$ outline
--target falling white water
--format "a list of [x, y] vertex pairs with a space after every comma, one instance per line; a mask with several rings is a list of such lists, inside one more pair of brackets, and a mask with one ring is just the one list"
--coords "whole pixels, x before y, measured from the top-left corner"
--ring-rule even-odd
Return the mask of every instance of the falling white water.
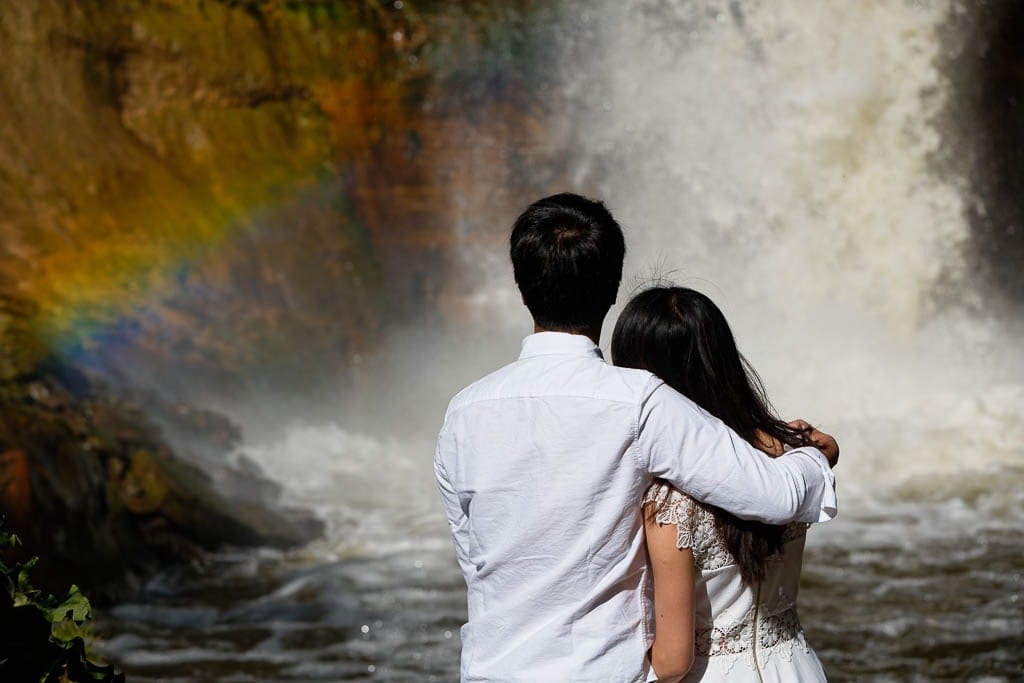
[[933, 122], [949, 94], [935, 63], [942, 48], [937, 31], [949, 11], [945, 3], [808, 3], [795, 0], [766, 3], [608, 3], [600, 21], [606, 41], [599, 78], [590, 91], [581, 139], [589, 157], [602, 165], [602, 190], [631, 229], [634, 269], [659, 261], [722, 288], [724, 293], [771, 306], [787, 318], [806, 323], [809, 312], [839, 306], [873, 313], [897, 331], [911, 331], [922, 318], [932, 288], [942, 274], [960, 275], [960, 246], [967, 236], [959, 190], [933, 176], [928, 160], [942, 142]]
[[[981, 297], [961, 254], [968, 234], [961, 183], [935, 174], [933, 160], [943, 140], [935, 122], [952, 91], [937, 66], [943, 45], [938, 31], [952, 10], [949, 2], [817, 3], [785, 0], [771, 3], [607, 2], [589, 18], [601, 43], [594, 70], [566, 78], [581, 108], [578, 171], [581, 183], [595, 187], [626, 227], [630, 251], [624, 296], [653, 273], [702, 290], [718, 302], [734, 325], [741, 348], [761, 371], [778, 408], [790, 416], [804, 416], [840, 433], [847, 455], [840, 479], [859, 485], [1023, 461], [1024, 367], [1007, 328], [981, 314], [968, 315], [963, 304]], [[960, 292], [955, 302], [941, 300], [939, 290]]]

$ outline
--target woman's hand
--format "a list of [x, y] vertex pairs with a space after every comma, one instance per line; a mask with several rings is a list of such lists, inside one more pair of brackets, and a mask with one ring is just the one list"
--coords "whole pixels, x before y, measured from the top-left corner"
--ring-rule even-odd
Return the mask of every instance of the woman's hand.
[[802, 432], [806, 441], [820, 450], [826, 457], [831, 467], [835, 467], [838, 461], [840, 450], [837, 441], [830, 435], [820, 431], [804, 420], [798, 419], [788, 423], [789, 426]]

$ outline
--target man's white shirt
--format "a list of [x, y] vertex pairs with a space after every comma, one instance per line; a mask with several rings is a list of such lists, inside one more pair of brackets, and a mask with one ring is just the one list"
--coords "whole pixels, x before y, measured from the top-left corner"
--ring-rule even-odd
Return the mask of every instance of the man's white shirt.
[[467, 387], [451, 400], [438, 441], [435, 471], [468, 593], [468, 622], [462, 627], [462, 681], [645, 681], [649, 672], [645, 655], [652, 641], [653, 620], [640, 505], [641, 497], [655, 477], [661, 477], [689, 495], [743, 517], [773, 523], [826, 521], [837, 514], [834, 478], [825, 457], [815, 448], [798, 448], [774, 460], [749, 445], [716, 418], [648, 372], [607, 365], [596, 345], [585, 336], [543, 331], [525, 338], [520, 359]]

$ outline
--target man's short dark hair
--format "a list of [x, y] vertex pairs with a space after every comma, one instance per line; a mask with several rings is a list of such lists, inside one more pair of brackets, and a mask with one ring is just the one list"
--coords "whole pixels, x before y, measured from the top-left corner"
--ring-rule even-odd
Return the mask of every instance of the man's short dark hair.
[[551, 330], [578, 330], [601, 322], [615, 301], [622, 273], [625, 250], [624, 237], [620, 226], [601, 202], [570, 193], [562, 193], [543, 198], [530, 205], [517, 219], [511, 232], [510, 249], [516, 283], [537, 325]]

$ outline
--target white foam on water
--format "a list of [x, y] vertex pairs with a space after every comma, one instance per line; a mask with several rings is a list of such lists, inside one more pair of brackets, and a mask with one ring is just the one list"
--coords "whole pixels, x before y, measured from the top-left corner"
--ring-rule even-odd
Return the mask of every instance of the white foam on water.
[[342, 556], [376, 556], [435, 548], [442, 537], [443, 525], [432, 477], [433, 439], [393, 438], [350, 431], [336, 424], [310, 424], [296, 422], [282, 428], [280, 438], [246, 446], [245, 453], [259, 464], [270, 477], [285, 486], [285, 502], [317, 510], [328, 525], [326, 538], [307, 549], [310, 554], [321, 559], [334, 560]]

